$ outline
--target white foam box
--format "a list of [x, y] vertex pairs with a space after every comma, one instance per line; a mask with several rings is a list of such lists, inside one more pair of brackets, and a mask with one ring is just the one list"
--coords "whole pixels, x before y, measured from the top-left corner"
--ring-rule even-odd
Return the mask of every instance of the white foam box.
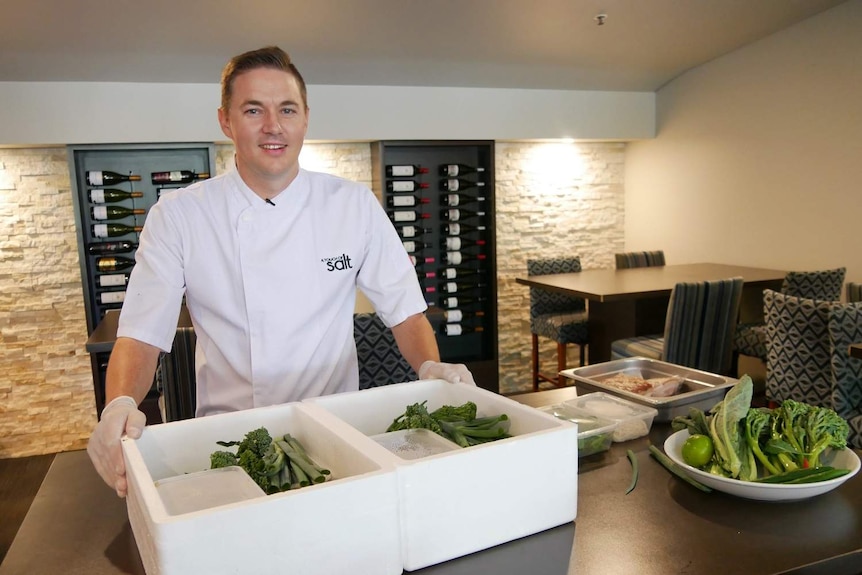
[[[365, 439], [369, 453], [383, 463], [390, 463], [396, 467], [401, 524], [402, 556], [405, 570], [411, 571], [478, 551], [573, 521], [577, 510], [577, 426], [478, 387], [435, 380], [422, 380], [308, 399], [302, 402], [323, 411], [321, 419], [327, 415], [350, 425], [357, 433], [356, 444]], [[479, 416], [507, 414], [510, 419], [510, 438], [415, 459], [402, 459], [370, 438], [383, 432], [409, 405], [423, 401], [430, 412], [444, 405], [460, 405], [468, 401], [476, 403]]]
[[[400, 574], [402, 569], [396, 474], [394, 467], [368, 455], [346, 438], [356, 432], [340, 421], [322, 423], [300, 402], [156, 425], [147, 427], [139, 440], [124, 439], [122, 444], [129, 483], [127, 505], [130, 522], [147, 575], [178, 575], [242, 573], [267, 574], [350, 574], [363, 573]], [[210, 452], [226, 448], [216, 445], [216, 440], [241, 440], [248, 431], [264, 426], [274, 436], [290, 433], [304, 446], [312, 460], [331, 471], [331, 479], [323, 483], [281, 493], [252, 498], [180, 514], [170, 515], [156, 485], [169, 478], [208, 469]]]

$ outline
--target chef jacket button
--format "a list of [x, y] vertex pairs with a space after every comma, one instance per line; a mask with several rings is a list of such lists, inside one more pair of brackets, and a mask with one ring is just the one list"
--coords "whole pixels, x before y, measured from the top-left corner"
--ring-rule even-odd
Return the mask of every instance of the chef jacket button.
[[247, 222], [251, 221], [252, 220], [252, 216], [248, 214], [246, 214], [242, 216], [242, 221]]

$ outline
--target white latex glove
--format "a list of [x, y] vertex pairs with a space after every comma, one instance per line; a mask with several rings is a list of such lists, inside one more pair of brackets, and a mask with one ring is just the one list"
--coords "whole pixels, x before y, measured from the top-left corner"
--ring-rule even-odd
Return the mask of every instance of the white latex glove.
[[421, 365], [417, 374], [420, 379], [442, 379], [452, 383], [464, 383], [472, 385], [476, 385], [471, 373], [464, 364], [455, 364], [436, 362], [431, 360], [427, 360]]
[[87, 452], [97, 471], [107, 485], [114, 489], [119, 497], [125, 497], [127, 490], [127, 482], [124, 461], [120, 444], [120, 439], [124, 434], [129, 437], [135, 439], [139, 438], [146, 423], [146, 415], [138, 409], [137, 404], [133, 398], [128, 396], [120, 396], [111, 401], [103, 410], [100, 421], [96, 426], [88, 442]]

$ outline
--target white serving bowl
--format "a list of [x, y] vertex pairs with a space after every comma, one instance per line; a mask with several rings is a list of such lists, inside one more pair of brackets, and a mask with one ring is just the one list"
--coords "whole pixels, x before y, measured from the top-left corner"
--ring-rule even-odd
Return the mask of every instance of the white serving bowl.
[[684, 462], [681, 453], [682, 447], [689, 435], [688, 430], [681, 430], [668, 437], [664, 444], [664, 452], [687, 473], [690, 477], [715, 490], [748, 499], [768, 501], [792, 501], [810, 498], [833, 490], [855, 475], [860, 469], [860, 459], [852, 449], [833, 451], [823, 459], [824, 464], [839, 468], [850, 469], [849, 473], [837, 478], [821, 482], [798, 484], [771, 484], [738, 480], [711, 474], [693, 467]]

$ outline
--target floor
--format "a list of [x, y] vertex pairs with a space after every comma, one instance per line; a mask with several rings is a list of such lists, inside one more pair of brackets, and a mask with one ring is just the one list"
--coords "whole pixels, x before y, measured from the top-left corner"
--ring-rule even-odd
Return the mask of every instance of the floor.
[[23, 521], [54, 458], [54, 454], [18, 458], [0, 459], [0, 523], [0, 562], [1, 564]]

